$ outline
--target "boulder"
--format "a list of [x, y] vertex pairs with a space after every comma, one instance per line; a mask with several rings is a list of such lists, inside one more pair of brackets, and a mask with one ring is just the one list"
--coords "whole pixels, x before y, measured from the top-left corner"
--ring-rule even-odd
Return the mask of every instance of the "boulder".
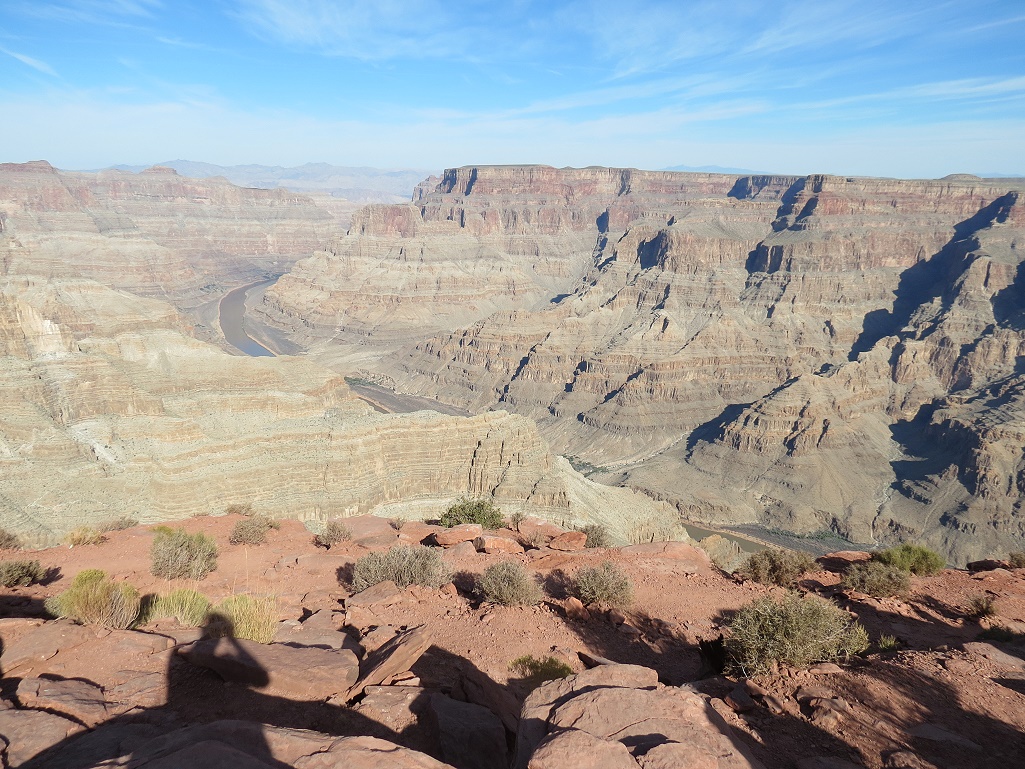
[[366, 736], [340, 738], [325, 752], [304, 757], [292, 763], [295, 769], [366, 769], [451, 769], [451, 767], [425, 754], [377, 738]]
[[548, 736], [540, 743], [527, 764], [527, 769], [609, 769], [637, 769], [638, 765], [622, 743], [602, 740], [580, 730], [569, 730]]
[[497, 716], [489, 710], [476, 704], [454, 700], [442, 694], [433, 694], [430, 699], [427, 714], [436, 731], [442, 758], [457, 769], [506, 769], [508, 764], [505, 728]]
[[534, 516], [524, 516], [516, 526], [516, 530], [526, 541], [534, 543], [539, 543], [550, 540], [559, 536], [564, 533], [564, 529], [550, 522]]
[[471, 557], [477, 556], [477, 550], [473, 541], [465, 541], [445, 550], [442, 555], [444, 561], [449, 564], [456, 563]]
[[0, 668], [6, 676], [17, 668], [42, 662], [54, 656], [60, 651], [73, 648], [94, 639], [99, 635], [104, 635], [110, 632], [76, 624], [70, 620], [60, 619], [45, 623], [21, 636], [4, 648], [0, 661]]
[[337, 650], [312, 647], [297, 647], [280, 644], [261, 644], [247, 640], [231, 638], [202, 639], [178, 652], [191, 663], [211, 669], [227, 681], [267, 689], [272, 693], [295, 700], [321, 700], [348, 689], [357, 680], [359, 665], [356, 655], [348, 650]]
[[0, 711], [0, 733], [7, 742], [5, 766], [16, 767], [20, 766], [42, 752], [59, 745], [70, 736], [83, 730], [83, 726], [66, 718], [39, 710], [25, 710], [10, 709]]
[[706, 552], [692, 545], [677, 541], [665, 541], [633, 545], [621, 548], [620, 552], [625, 555], [642, 556], [646, 558], [659, 558], [673, 561], [676, 566], [680, 568], [686, 573], [708, 575], [712, 572], [709, 556]]
[[456, 526], [435, 532], [434, 537], [435, 543], [443, 547], [451, 547], [459, 544], [463, 542], [470, 542], [483, 535], [483, 527], [478, 524], [461, 524]]
[[370, 548], [389, 547], [398, 543], [399, 537], [399, 531], [393, 528], [389, 520], [371, 515], [362, 515], [340, 519], [351, 533], [351, 541], [364, 547]]
[[553, 550], [562, 551], [574, 551], [581, 550], [585, 548], [587, 536], [584, 532], [574, 531], [567, 531], [554, 538], [548, 542], [548, 547]]
[[347, 610], [356, 607], [370, 608], [376, 606], [385, 607], [395, 604], [403, 598], [403, 592], [392, 580], [386, 580], [361, 591], [346, 599], [345, 604]]
[[512, 554], [522, 554], [524, 551], [523, 547], [515, 540], [510, 538], [492, 535], [483, 535], [474, 539], [474, 545], [477, 551], [489, 554], [503, 553]]
[[337, 704], [343, 704], [353, 699], [363, 692], [366, 687], [380, 684], [386, 679], [399, 673], [409, 670], [431, 645], [431, 637], [426, 624], [407, 630], [399, 634], [369, 655], [360, 667], [360, 676], [354, 685], [346, 692], [333, 700]]

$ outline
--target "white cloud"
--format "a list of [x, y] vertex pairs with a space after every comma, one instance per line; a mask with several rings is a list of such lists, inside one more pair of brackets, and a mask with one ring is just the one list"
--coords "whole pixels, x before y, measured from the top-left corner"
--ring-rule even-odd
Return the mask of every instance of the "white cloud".
[[65, 2], [22, 2], [13, 6], [13, 10], [23, 15], [55, 21], [99, 24], [118, 23], [125, 18], [143, 19], [152, 17], [154, 11], [164, 7], [162, 0], [65, 0]]
[[56, 71], [47, 63], [29, 56], [22, 54], [0, 47], [0, 52], [5, 54], [42, 73], [55, 77], [59, 77]]

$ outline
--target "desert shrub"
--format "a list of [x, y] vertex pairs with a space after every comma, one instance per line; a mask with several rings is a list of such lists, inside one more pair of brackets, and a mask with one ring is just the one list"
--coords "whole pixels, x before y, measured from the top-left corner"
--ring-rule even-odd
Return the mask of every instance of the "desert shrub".
[[67, 534], [64, 539], [64, 543], [70, 546], [97, 545], [106, 541], [106, 537], [98, 530], [87, 526], [83, 526], [75, 529]]
[[147, 610], [147, 620], [153, 620], [168, 617], [175, 618], [182, 626], [195, 627], [203, 626], [211, 610], [211, 602], [206, 596], [195, 590], [183, 588], [159, 596]]
[[779, 549], [766, 549], [750, 555], [746, 562], [735, 572], [740, 577], [753, 580], [762, 584], [771, 584], [789, 588], [795, 585], [798, 579], [806, 572], [820, 570], [812, 555], [803, 552]]
[[520, 523], [527, 517], [522, 511], [516, 511], [510, 515], [508, 519], [510, 527], [514, 530], [518, 531]]
[[626, 574], [612, 562], [606, 561], [599, 566], [580, 569], [574, 577], [574, 594], [585, 604], [595, 604], [603, 608], [624, 607], [632, 602], [632, 585]]
[[586, 534], [585, 548], [607, 548], [613, 546], [611, 541], [607, 528], [600, 524], [587, 524], [578, 530]]
[[19, 537], [18, 537], [5, 529], [0, 528], [0, 550], [9, 550], [18, 549], [22, 546]]
[[249, 516], [254, 515], [254, 511], [253, 507], [249, 502], [244, 504], [233, 504], [228, 506], [225, 510], [227, 515], [234, 515]]
[[0, 561], [0, 586], [9, 588], [17, 586], [27, 586], [40, 581], [46, 576], [46, 572], [41, 566], [39, 561], [17, 560], [19, 561]]
[[484, 529], [496, 529], [501, 528], [505, 525], [505, 521], [499, 508], [496, 507], [490, 499], [475, 499], [461, 498], [442, 515], [440, 521], [442, 526], [451, 527], [462, 524], [472, 523], [481, 525]]
[[902, 595], [910, 591], [910, 577], [908, 572], [894, 566], [875, 561], [871, 561], [867, 563], [857, 563], [850, 566], [843, 575], [842, 586], [846, 589], [862, 592], [875, 597], [885, 597]]
[[879, 637], [877, 645], [880, 652], [890, 652], [898, 650], [900, 645], [898, 640], [895, 636], [883, 634]]
[[259, 515], [253, 515], [235, 523], [229, 537], [230, 544], [260, 545], [266, 542], [267, 534], [270, 530], [279, 528], [280, 524], [265, 516]]
[[1011, 568], [1025, 568], [1025, 552], [1011, 552], [1008, 558], [1008, 562]]
[[969, 599], [966, 615], [968, 618], [976, 620], [996, 615], [995, 599], [993, 596], [982, 594], [976, 594]]
[[727, 649], [730, 670], [736, 674], [748, 676], [764, 672], [775, 662], [801, 668], [816, 662], [833, 661], [864, 651], [869, 645], [867, 633], [861, 625], [853, 622], [847, 613], [831, 602], [814, 596], [802, 597], [798, 592], [790, 591], [780, 601], [770, 597], [761, 598], [741, 609], [731, 621]]
[[103, 570], [90, 569], [79, 572], [68, 589], [45, 602], [47, 610], [57, 616], [69, 618], [83, 624], [96, 625], [112, 629], [127, 629], [135, 623], [140, 614], [140, 597], [138, 591], [129, 583], [112, 581]]
[[984, 630], [978, 635], [978, 639], [1020, 644], [1025, 643], [1025, 634], [1021, 634], [1014, 631], [1007, 627], [994, 625]]
[[572, 668], [565, 663], [553, 657], [536, 658], [531, 655], [524, 655], [512, 661], [509, 667], [511, 671], [524, 678], [531, 688], [535, 688], [547, 681], [565, 678], [573, 674]]
[[101, 523], [98, 527], [99, 533], [107, 533], [117, 531], [121, 531], [138, 526], [139, 520], [126, 516], [122, 516], [117, 518], [108, 520]]
[[327, 522], [323, 532], [314, 537], [314, 541], [317, 545], [328, 548], [343, 541], [351, 539], [352, 535], [351, 530], [341, 521], [335, 519]]
[[516, 561], [502, 561], [485, 568], [479, 582], [479, 588], [487, 601], [507, 606], [535, 605], [541, 600], [542, 590], [533, 573]]
[[352, 583], [353, 590], [360, 591], [389, 579], [401, 588], [414, 584], [429, 587], [438, 587], [448, 580], [448, 571], [438, 551], [421, 545], [415, 546], [396, 546], [384, 552], [374, 552], [359, 558], [353, 566]]
[[168, 579], [202, 579], [216, 569], [217, 553], [216, 544], [212, 538], [200, 532], [190, 535], [183, 529], [173, 529], [166, 527], [159, 527], [155, 530], [155, 535], [151, 550], [152, 565], [151, 572], [156, 576]]
[[944, 559], [938, 553], [919, 545], [903, 544], [898, 546], [880, 551], [872, 554], [873, 560], [895, 567], [916, 575], [925, 576], [932, 575], [943, 569], [946, 565]]
[[227, 636], [264, 643], [271, 643], [277, 630], [278, 616], [276, 599], [272, 597], [258, 597], [242, 594], [227, 597], [215, 606], [209, 613], [207, 623], [208, 633], [214, 637]]

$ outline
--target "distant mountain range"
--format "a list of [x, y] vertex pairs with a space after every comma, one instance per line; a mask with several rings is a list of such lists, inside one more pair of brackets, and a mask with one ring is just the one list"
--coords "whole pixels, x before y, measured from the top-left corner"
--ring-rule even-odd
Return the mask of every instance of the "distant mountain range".
[[436, 171], [413, 169], [388, 170], [369, 167], [354, 167], [336, 166], [325, 163], [309, 163], [294, 167], [269, 166], [255, 164], [228, 166], [179, 159], [147, 165], [115, 165], [103, 170], [119, 170], [137, 173], [155, 165], [172, 168], [182, 175], [193, 178], [224, 177], [236, 185], [247, 187], [266, 188], [282, 187], [301, 192], [319, 191], [359, 202], [400, 202], [411, 198], [413, 189], [418, 183]]

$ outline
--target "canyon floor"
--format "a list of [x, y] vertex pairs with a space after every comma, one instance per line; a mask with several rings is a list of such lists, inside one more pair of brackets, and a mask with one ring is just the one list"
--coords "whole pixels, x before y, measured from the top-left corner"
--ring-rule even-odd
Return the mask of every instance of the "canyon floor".
[[[231, 545], [228, 535], [240, 516], [202, 516], [182, 522], [186, 529], [210, 534], [220, 549], [217, 570], [200, 582], [169, 582], [150, 575], [151, 526], [111, 532], [103, 544], [3, 553], [3, 559], [37, 558], [50, 575], [45, 584], [6, 590], [0, 597], [0, 637], [3, 645], [0, 720], [7, 766], [165, 766], [129, 760], [141, 739], [187, 726], [237, 720], [259, 724], [272, 744], [288, 729], [311, 729], [328, 736], [372, 735], [459, 765], [445, 746], [445, 733], [415, 705], [433, 692], [488, 708], [503, 722], [510, 748], [529, 683], [509, 670], [511, 661], [524, 655], [558, 658], [578, 673], [604, 660], [656, 670], [661, 691], [694, 693], [722, 718], [729, 736], [750, 752], [752, 764], [722, 762], [718, 766], [813, 767], [900, 767], [975, 768], [1016, 765], [1025, 746], [1025, 569], [946, 570], [933, 577], [914, 578], [912, 592], [903, 599], [876, 599], [840, 591], [837, 569], [849, 556], [820, 558], [827, 570], [806, 574], [799, 587], [834, 599], [866, 625], [873, 650], [842, 665], [779, 671], [755, 678], [745, 698], [734, 680], [710, 673], [697, 644], [718, 637], [734, 611], [777, 588], [740, 581], [715, 569], [702, 551], [681, 543], [658, 543], [622, 548], [567, 551], [529, 546], [523, 554], [487, 554], [465, 544], [443, 551], [453, 582], [439, 589], [414, 587], [353, 595], [346, 579], [358, 557], [401, 543], [430, 542], [437, 526], [364, 517], [351, 519], [354, 539], [324, 550], [298, 521], [284, 519], [261, 546]], [[201, 633], [165, 619], [133, 631], [96, 630], [46, 618], [42, 602], [66, 589], [78, 571], [99, 567], [149, 593], [163, 593], [175, 587], [194, 587], [215, 600], [239, 593], [276, 596], [281, 626], [272, 649], [334, 638], [339, 647], [369, 652], [396, 636], [422, 626], [427, 651], [383, 682], [350, 699], [303, 697], [229, 681], [177, 653]], [[625, 612], [576, 612], [566, 592], [576, 570], [611, 559], [630, 576], [634, 601]], [[474, 586], [484, 568], [504, 558], [522, 561], [544, 582], [545, 598], [537, 607], [519, 608], [483, 604]], [[44, 689], [70, 683], [95, 693], [93, 707], [85, 695], [47, 700]], [[997, 614], [979, 621], [967, 618], [976, 596], [991, 596]], [[1018, 643], [977, 640], [990, 625], [1016, 632]], [[70, 749], [39, 762], [31, 757], [49, 746], [48, 740]], [[68, 727], [56, 737], [30, 718], [58, 720]], [[895, 636], [898, 650], [876, 652], [881, 635]], [[436, 766], [395, 760], [389, 766]], [[518, 532], [500, 531], [494, 535], [515, 539]]]

